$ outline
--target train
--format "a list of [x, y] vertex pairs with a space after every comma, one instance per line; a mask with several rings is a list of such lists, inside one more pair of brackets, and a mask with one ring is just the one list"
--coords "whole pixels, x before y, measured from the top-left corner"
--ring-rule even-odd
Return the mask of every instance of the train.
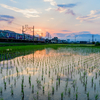
[[22, 33], [24, 34], [17, 33], [12, 31], [6, 30], [0, 30], [0, 40], [6, 40], [11, 41], [9, 40], [16, 41], [24, 41], [22, 42], [27, 41], [28, 41], [32, 42], [34, 39], [34, 42], [45, 42], [45, 39], [43, 37], [39, 36], [40, 37], [32, 36], [33, 35]]

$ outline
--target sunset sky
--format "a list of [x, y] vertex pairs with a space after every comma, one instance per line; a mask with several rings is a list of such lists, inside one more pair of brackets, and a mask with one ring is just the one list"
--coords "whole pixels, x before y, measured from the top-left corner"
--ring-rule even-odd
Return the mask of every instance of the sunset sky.
[[[26, 24], [31, 27], [35, 26], [35, 33], [39, 34], [43, 33], [43, 36], [45, 36], [47, 31], [48, 32], [50, 33], [52, 37], [56, 36], [60, 38], [61, 39], [74, 39], [74, 38], [77, 34], [77, 38], [78, 40], [82, 39], [83, 35], [88, 37], [83, 39], [89, 40], [89, 37], [91, 40], [91, 34], [96, 34], [97, 38], [95, 37], [98, 41], [99, 40], [100, 30], [100, 0], [0, 0], [0, 29], [3, 30], [11, 30], [20, 33], [22, 33], [22, 26], [25, 26]], [[29, 32], [26, 33], [29, 34]], [[31, 32], [30, 34], [32, 34]]]

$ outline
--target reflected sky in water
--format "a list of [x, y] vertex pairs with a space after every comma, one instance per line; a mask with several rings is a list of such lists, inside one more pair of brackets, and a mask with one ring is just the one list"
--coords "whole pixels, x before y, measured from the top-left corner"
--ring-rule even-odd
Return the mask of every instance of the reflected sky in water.
[[[61, 98], [61, 94], [63, 91], [64, 95], [63, 99], [66, 100], [66, 99], [71, 100], [75, 100], [75, 94], [77, 93], [76, 89], [78, 86], [78, 96], [79, 100], [85, 100], [87, 97], [86, 93], [89, 91], [91, 96], [91, 100], [92, 100], [96, 97], [94, 96], [98, 90], [98, 94], [100, 90], [98, 87], [99, 87], [100, 66], [99, 68], [100, 62], [99, 60], [100, 56], [99, 49], [97, 48], [89, 48], [81, 47], [83, 48], [78, 48], [74, 47], [76, 48], [60, 48], [56, 50], [49, 48], [42, 50], [38, 50], [33, 53], [24, 55], [23, 56], [19, 55], [7, 60], [4, 60], [0, 62], [0, 92], [2, 89], [2, 92], [0, 96], [2, 98], [4, 98], [4, 100], [21, 100], [19, 99], [26, 100], [33, 100], [33, 98], [40, 100], [47, 100], [48, 98], [48, 93], [50, 93], [50, 96], [51, 100], [60, 100]], [[22, 83], [24, 87], [23, 92], [24, 90], [24, 97], [22, 98], [23, 95], [21, 85], [22, 87]], [[89, 84], [91, 84], [92, 77], [94, 79], [93, 83], [93, 87]], [[13, 90], [14, 94], [12, 97], [11, 93], [11, 89]], [[34, 94], [32, 91], [32, 87], [34, 84]], [[69, 90], [71, 89], [70, 96], [69, 94]], [[88, 84], [86, 88], [84, 84]], [[95, 83], [96, 85], [96, 89], [94, 89]], [[7, 94], [7, 97], [3, 96]], [[54, 91], [52, 90], [53, 88], [54, 86]], [[6, 86], [5, 88], [5, 84], [6, 82]], [[43, 88], [44, 86], [44, 90], [43, 92]], [[68, 84], [68, 86], [65, 85]], [[74, 83], [75, 87], [73, 85]], [[66, 89], [66, 94], [65, 92]]]

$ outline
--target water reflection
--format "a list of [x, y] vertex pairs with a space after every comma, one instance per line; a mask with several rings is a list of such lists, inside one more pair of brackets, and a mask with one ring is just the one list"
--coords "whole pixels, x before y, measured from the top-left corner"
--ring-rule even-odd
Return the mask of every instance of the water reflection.
[[[60, 100], [61, 98], [61, 93], [63, 93], [63, 100], [75, 100], [76, 98], [75, 94], [78, 94], [78, 99], [80, 100], [84, 100], [88, 99], [86, 94], [88, 91], [93, 94], [90, 98], [92, 100], [96, 99], [95, 98], [95, 94], [100, 91], [99, 87], [100, 69], [99, 64], [100, 66], [100, 59], [99, 61], [100, 55], [100, 50], [97, 48], [84, 48], [86, 47], [79, 48], [81, 47], [76, 48], [72, 47], [74, 48], [60, 48], [56, 50], [49, 48], [41, 50], [33, 51], [25, 51], [24, 53], [19, 51], [14, 53], [14, 54], [2, 54], [1, 56], [1, 60], [2, 58], [4, 59], [0, 61], [0, 93], [4, 94], [0, 96], [2, 98], [4, 98], [4, 100], [21, 100], [19, 99], [26, 100], [31, 100], [35, 99], [42, 100], [46, 100], [51, 97], [51, 100]], [[91, 86], [90, 84], [92, 84], [92, 88]], [[5, 56], [6, 55], [6, 58], [4, 58]], [[3, 96], [6, 95], [8, 96]]]

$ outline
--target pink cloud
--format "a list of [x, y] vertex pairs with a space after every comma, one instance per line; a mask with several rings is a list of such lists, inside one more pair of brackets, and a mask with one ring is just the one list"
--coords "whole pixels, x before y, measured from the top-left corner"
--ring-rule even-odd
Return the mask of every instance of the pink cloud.
[[70, 14], [74, 16], [76, 14], [72, 11], [74, 10], [68, 9], [67, 10], [65, 14]]
[[58, 11], [61, 13], [66, 11], [68, 9], [65, 8], [59, 7], [55, 10]]

